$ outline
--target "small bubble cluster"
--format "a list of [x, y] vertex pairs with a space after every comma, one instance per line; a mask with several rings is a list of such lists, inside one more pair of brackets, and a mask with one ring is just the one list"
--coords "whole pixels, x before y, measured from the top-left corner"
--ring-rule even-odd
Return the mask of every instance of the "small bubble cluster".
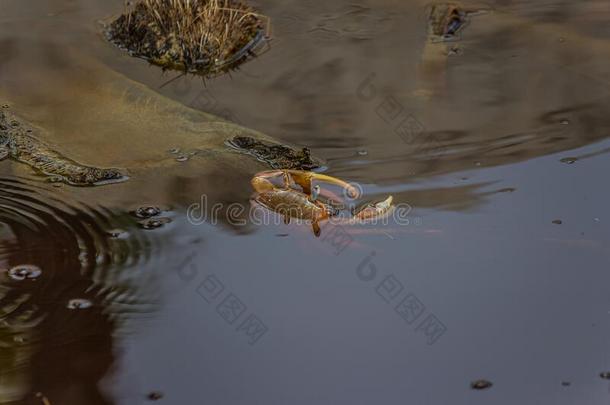
[[171, 222], [172, 221], [168, 218], [153, 218], [140, 222], [140, 225], [143, 229], [150, 230], [159, 228]]
[[121, 229], [113, 229], [106, 232], [109, 237], [115, 239], [123, 239], [129, 236], [128, 232]]
[[162, 211], [161, 210], [160, 208], [153, 206], [144, 206], [146, 207], [141, 207], [136, 210], [135, 212], [135, 216], [142, 219], [146, 219], [160, 215]]
[[68, 309], [77, 310], [85, 309], [90, 308], [93, 304], [90, 300], [84, 299], [79, 299], [72, 299], [68, 302], [67, 307]]
[[8, 276], [12, 279], [18, 281], [22, 281], [28, 279], [34, 280], [38, 278], [42, 274], [42, 270], [38, 267], [34, 265], [29, 265], [19, 265], [12, 268], [8, 271]]
[[139, 222], [140, 227], [147, 230], [151, 230], [159, 228], [171, 222], [171, 219], [164, 217], [160, 217], [162, 210], [155, 206], [145, 206], [137, 209], [133, 214], [142, 221]]

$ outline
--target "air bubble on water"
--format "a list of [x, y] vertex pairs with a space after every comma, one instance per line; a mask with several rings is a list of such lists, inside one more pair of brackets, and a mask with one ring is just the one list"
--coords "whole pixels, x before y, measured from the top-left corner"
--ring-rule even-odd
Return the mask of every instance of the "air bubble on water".
[[368, 154], [368, 152], [367, 151], [362, 149], [363, 150], [358, 150], [357, 153], [359, 156], [367, 156]]
[[181, 152], [180, 148], [173, 148], [169, 150], [169, 153], [173, 154], [177, 154]]
[[135, 217], [146, 219], [157, 216], [162, 212], [160, 208], [153, 206], [144, 206], [146, 207], [142, 207], [138, 208], [135, 212]]
[[560, 122], [561, 125], [569, 125], [570, 121], [569, 123], [569, 120], [566, 119], [562, 119]]
[[90, 308], [93, 304], [92, 302], [86, 299], [73, 299], [68, 302], [67, 307], [69, 309], [79, 310], [80, 309], [85, 309]]
[[172, 221], [168, 218], [153, 218], [140, 222], [140, 226], [144, 229], [149, 230], [157, 229], [165, 225], [166, 224], [171, 222]]
[[107, 233], [110, 238], [117, 239], [124, 239], [128, 237], [129, 236], [128, 232], [121, 229], [114, 229], [107, 231]]
[[189, 160], [189, 157], [188, 156], [180, 155], [182, 156], [178, 156], [175, 160], [178, 162], [185, 162]]
[[88, 253], [85, 251], [81, 251], [78, 256], [78, 259], [82, 266], [87, 266], [88, 264]]
[[98, 253], [95, 257], [95, 261], [96, 265], [103, 265], [105, 262], [106, 264], [106, 256], [103, 254]]
[[37, 278], [41, 275], [42, 271], [40, 268], [34, 265], [29, 265], [19, 265], [12, 268], [8, 271], [8, 274], [11, 279], [18, 281], [22, 281], [26, 279], [32, 279], [32, 280]]

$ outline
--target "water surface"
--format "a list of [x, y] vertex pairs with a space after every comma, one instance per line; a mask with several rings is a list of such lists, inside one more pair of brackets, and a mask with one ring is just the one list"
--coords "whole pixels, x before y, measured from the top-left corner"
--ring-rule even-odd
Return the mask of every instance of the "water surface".
[[[82, 163], [129, 169], [130, 182], [95, 188], [57, 187], [22, 164], [4, 160], [0, 166], [0, 259], [2, 263], [0, 338], [0, 403], [125, 404], [149, 403], [151, 394], [170, 404], [369, 404], [373, 403], [470, 404], [604, 404], [610, 397], [610, 383], [598, 374], [610, 370], [609, 221], [606, 212], [610, 199], [606, 186], [610, 92], [608, 6], [605, 1], [499, 1], [465, 6], [486, 11], [472, 18], [458, 41], [447, 45], [428, 42], [425, 1], [258, 1], [257, 6], [272, 18], [274, 34], [271, 50], [230, 75], [207, 81], [162, 71], [103, 42], [100, 23], [122, 11], [122, 1], [0, 0], [3, 11], [0, 29], [0, 99], [46, 132], [44, 141]], [[203, 111], [293, 144], [308, 147], [327, 164], [328, 173], [360, 184], [369, 199], [389, 195], [413, 208], [403, 222], [377, 226], [324, 226], [318, 239], [306, 225], [232, 225], [225, 216], [211, 217], [210, 204], [249, 204], [249, 177], [265, 167], [241, 155], [209, 151], [223, 145], [208, 122], [218, 120]], [[143, 229], [133, 210], [147, 205], [159, 206], [170, 222], [157, 229]], [[24, 263], [41, 269], [40, 277], [17, 281], [6, 271]], [[207, 204], [207, 221], [188, 221], [187, 209]], [[495, 384], [486, 391], [470, 390], [471, 381], [484, 378]]]

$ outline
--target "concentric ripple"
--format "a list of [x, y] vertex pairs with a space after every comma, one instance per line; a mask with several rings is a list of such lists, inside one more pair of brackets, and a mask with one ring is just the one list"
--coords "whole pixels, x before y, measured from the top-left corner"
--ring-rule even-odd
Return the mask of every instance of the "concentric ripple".
[[[155, 307], [150, 280], [145, 269], [153, 251], [158, 251], [149, 232], [140, 229], [137, 219], [128, 212], [118, 212], [101, 207], [93, 207], [58, 196], [58, 190], [29, 184], [24, 180], [0, 178], [0, 364], [0, 378], [11, 386], [10, 395], [0, 392], [0, 403], [25, 400], [40, 392], [47, 393], [77, 379], [86, 391], [87, 403], [103, 403], [97, 384], [113, 363], [113, 338], [127, 316], [136, 313], [148, 313]], [[42, 371], [52, 363], [63, 372], [51, 373]]]

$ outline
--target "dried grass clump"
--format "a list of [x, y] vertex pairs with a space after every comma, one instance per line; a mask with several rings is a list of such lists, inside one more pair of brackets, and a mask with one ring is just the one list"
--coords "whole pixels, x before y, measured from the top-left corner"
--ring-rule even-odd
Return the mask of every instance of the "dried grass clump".
[[110, 24], [107, 31], [108, 39], [134, 56], [140, 57], [165, 68], [206, 75], [220, 73], [233, 69], [255, 55], [268, 40], [268, 19], [240, 0], [141, 0], [134, 5], [128, 8], [124, 14]]

